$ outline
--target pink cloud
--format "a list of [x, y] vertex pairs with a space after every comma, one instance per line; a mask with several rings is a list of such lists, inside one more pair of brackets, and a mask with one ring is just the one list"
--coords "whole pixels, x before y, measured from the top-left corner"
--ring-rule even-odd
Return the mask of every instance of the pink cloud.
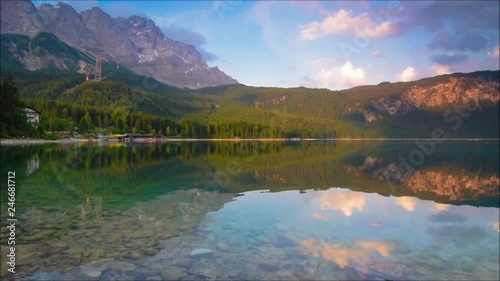
[[397, 81], [405, 82], [412, 81], [416, 78], [417, 74], [416, 70], [414, 67], [408, 66], [400, 73], [396, 75]]
[[387, 21], [379, 23], [368, 13], [363, 13], [356, 16], [352, 16], [352, 11], [341, 9], [340, 11], [332, 13], [321, 21], [316, 21], [300, 26], [300, 37], [304, 40], [313, 40], [327, 35], [349, 33], [357, 37], [387, 37], [395, 34], [395, 31], [393, 27], [393, 23]]
[[384, 56], [384, 54], [380, 51], [377, 50], [377, 51], [372, 52], [372, 57], [374, 57], [379, 58]]

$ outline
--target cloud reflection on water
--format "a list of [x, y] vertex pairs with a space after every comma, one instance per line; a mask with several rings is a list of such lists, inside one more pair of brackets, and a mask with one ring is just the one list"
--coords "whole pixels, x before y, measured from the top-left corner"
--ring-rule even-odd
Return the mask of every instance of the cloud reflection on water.
[[365, 205], [365, 193], [348, 191], [346, 190], [337, 190], [334, 189], [323, 192], [321, 192], [320, 197], [321, 206], [321, 210], [333, 210], [340, 211], [347, 217], [351, 216], [354, 210], [362, 211]]
[[435, 205], [433, 209], [436, 212], [441, 212], [446, 211], [448, 210], [450, 205], [439, 203], [435, 203]]
[[411, 197], [404, 196], [402, 197], [398, 197], [394, 202], [404, 208], [407, 212], [413, 212], [415, 209], [416, 203], [415, 199]]
[[329, 221], [330, 219], [329, 217], [317, 212], [312, 212], [311, 216], [316, 219], [325, 221]]
[[301, 245], [305, 251], [307, 253], [315, 257], [320, 257], [333, 262], [343, 269], [349, 265], [351, 260], [358, 263], [365, 263], [375, 256], [374, 253], [377, 253], [381, 256], [387, 257], [391, 255], [393, 246], [384, 241], [377, 241], [373, 240], [369, 241], [359, 241], [350, 246], [344, 246], [327, 243], [319, 239], [306, 239], [301, 241]]

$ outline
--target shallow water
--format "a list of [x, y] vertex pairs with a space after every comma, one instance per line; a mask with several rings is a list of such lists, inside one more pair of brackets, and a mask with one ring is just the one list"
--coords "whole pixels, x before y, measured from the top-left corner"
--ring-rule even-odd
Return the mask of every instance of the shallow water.
[[[16, 170], [16, 278], [22, 280], [159, 280], [163, 279], [300, 280], [408, 279], [431, 280], [499, 280], [499, 182], [498, 143], [446, 143], [438, 146], [418, 164], [407, 157], [419, 147], [411, 142], [364, 143], [336, 142], [271, 143], [175, 143], [147, 146], [83, 144], [30, 146], [21, 148], [1, 147], [2, 178], [11, 170]], [[2, 227], [0, 240], [2, 264], [6, 258], [8, 229]], [[6, 185], [2, 179], [2, 225], [6, 225]], [[13, 277], [2, 265], [2, 278], [9, 279]], [[404, 157], [410, 165], [401, 164]]]

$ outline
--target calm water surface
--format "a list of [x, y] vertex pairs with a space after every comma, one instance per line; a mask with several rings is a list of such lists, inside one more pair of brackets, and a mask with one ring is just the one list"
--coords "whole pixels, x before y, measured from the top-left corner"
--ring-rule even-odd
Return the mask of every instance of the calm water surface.
[[[78, 144], [19, 147], [1, 147], [1, 175], [5, 180], [8, 171], [16, 171], [16, 280], [191, 280], [208, 279], [253, 280], [362, 280], [407, 279], [430, 280], [499, 280], [499, 150], [497, 142], [451, 142], [429, 145], [424, 149], [413, 142], [293, 142], [245, 143], [220, 142], [216, 143], [172, 143], [159, 145], [127, 146], [120, 144]], [[1, 278], [7, 280], [13, 277], [4, 265], [7, 253], [6, 202], [7, 181], [2, 179]]]

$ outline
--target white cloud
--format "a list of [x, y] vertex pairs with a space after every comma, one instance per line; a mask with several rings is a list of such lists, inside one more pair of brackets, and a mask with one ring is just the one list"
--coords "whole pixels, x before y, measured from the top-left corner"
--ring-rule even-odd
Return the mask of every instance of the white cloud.
[[377, 50], [377, 51], [372, 52], [372, 57], [378, 57], [376, 58], [380, 57], [383, 57], [384, 55], [383, 53]]
[[491, 52], [489, 51], [487, 52], [488, 56], [492, 57], [493, 58], [499, 58], [500, 56], [500, 46], [498, 46], [494, 48]]
[[415, 68], [409, 66], [405, 68], [401, 73], [397, 74], [397, 81], [405, 82], [410, 81], [411, 81], [415, 78], [417, 74]]
[[320, 24], [316, 22], [313, 22], [313, 23], [305, 25], [300, 26], [300, 37], [304, 40], [313, 40], [320, 36], [319, 34]]
[[329, 34], [350, 33], [354, 34], [357, 37], [383, 37], [392, 35], [394, 32], [393, 24], [389, 22], [376, 23], [368, 13], [363, 13], [357, 16], [351, 16], [352, 12], [342, 9], [340, 11], [332, 13], [332, 14], [324, 19], [320, 22], [314, 22], [300, 26], [300, 35], [303, 40], [313, 40]]
[[433, 67], [432, 70], [435, 73], [433, 74], [439, 75], [450, 74], [451, 72], [449, 66], [445, 65], [437, 65]]
[[335, 67], [328, 69], [323, 68], [319, 73], [319, 77], [317, 81], [317, 86], [336, 90], [344, 88], [348, 88], [365, 84], [365, 78], [366, 74], [364, 69], [360, 68], [354, 68], [350, 62], [346, 62], [344, 65], [339, 68], [335, 68]]
[[320, 59], [316, 59], [312, 61], [311, 62], [312, 65], [317, 67], [328, 63], [332, 60], [329, 58], [318, 58]]

